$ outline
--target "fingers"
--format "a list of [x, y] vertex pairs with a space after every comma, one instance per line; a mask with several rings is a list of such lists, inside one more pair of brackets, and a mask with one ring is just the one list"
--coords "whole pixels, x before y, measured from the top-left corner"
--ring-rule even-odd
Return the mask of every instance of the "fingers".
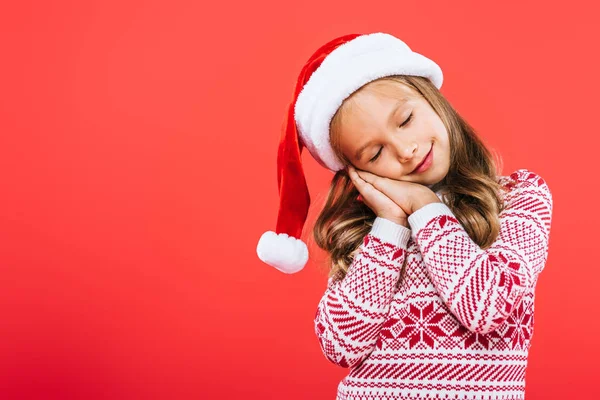
[[379, 216], [387, 216], [393, 218], [400, 214], [403, 214], [403, 210], [390, 198], [384, 193], [379, 190], [369, 182], [365, 181], [355, 169], [349, 166], [348, 170], [348, 174], [354, 185], [360, 193], [364, 203]]
[[348, 169], [348, 173], [352, 181], [359, 191], [360, 191], [364, 190], [368, 183], [362, 179], [356, 170], [351, 166], [349, 166]]
[[363, 197], [367, 196], [368, 197], [374, 197], [372, 196], [382, 197], [383, 193], [382, 193], [373, 185], [369, 182], [365, 181], [360, 175], [357, 170], [350, 166], [348, 169], [350, 178], [351, 178], [353, 183], [357, 188]]
[[356, 172], [360, 179], [370, 184], [379, 190], [383, 192], [383, 188], [384, 190], [386, 186], [386, 180], [387, 178], [376, 175], [366, 171], [360, 171], [356, 170], [355, 172]]
[[384, 194], [382, 189], [386, 186], [380, 183], [386, 178], [375, 175], [365, 171], [360, 171], [351, 166], [348, 166], [349, 175], [359, 190], [373, 190]]

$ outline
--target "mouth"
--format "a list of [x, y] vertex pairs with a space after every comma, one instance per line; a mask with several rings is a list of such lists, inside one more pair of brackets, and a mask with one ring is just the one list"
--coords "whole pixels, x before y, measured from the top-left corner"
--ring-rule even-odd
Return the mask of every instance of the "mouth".
[[432, 163], [432, 157], [433, 143], [429, 151], [417, 166], [410, 173], [410, 174], [423, 172], [424, 171], [428, 169]]

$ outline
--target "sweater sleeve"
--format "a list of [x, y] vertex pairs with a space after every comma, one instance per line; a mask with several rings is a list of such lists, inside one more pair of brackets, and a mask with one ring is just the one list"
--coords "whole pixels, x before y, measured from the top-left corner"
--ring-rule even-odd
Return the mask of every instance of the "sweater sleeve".
[[424, 263], [435, 287], [453, 315], [470, 331], [483, 334], [491, 332], [502, 324], [519, 304], [527, 290], [534, 288], [539, 274], [544, 268], [547, 258], [553, 201], [548, 185], [539, 175], [526, 169], [518, 169], [510, 175], [511, 180], [507, 184], [510, 190], [505, 200], [505, 208], [500, 214], [500, 233], [491, 246], [483, 250], [473, 241], [447, 205], [443, 203], [431, 203], [419, 209], [408, 217], [414, 240], [422, 255]]
[[390, 308], [394, 293], [394, 288], [400, 276], [401, 269], [405, 258], [408, 240], [410, 239], [410, 229], [402, 225], [376, 216], [371, 230], [364, 238], [343, 279], [339, 280], [329, 278], [327, 288], [318, 305], [314, 321], [315, 331], [325, 357], [334, 364], [345, 368], [354, 367], [363, 361], [373, 351]]

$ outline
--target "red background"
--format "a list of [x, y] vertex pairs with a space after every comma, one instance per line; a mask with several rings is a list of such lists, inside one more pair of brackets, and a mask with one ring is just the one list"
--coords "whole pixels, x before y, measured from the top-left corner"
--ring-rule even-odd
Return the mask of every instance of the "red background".
[[[0, 271], [0, 399], [199, 399], [334, 399], [337, 384], [347, 371], [328, 362], [321, 353], [313, 329], [313, 316], [325, 286], [325, 274], [317, 265], [325, 255], [311, 247], [312, 262], [298, 275], [285, 275], [259, 261], [255, 251], [260, 234], [275, 227], [277, 213], [276, 152], [280, 128], [299, 69], [316, 48], [332, 38], [346, 33], [389, 32], [405, 40], [413, 49], [437, 61], [444, 71], [443, 93], [504, 159], [504, 174], [525, 167], [543, 175], [554, 195], [554, 213], [549, 259], [536, 291], [536, 323], [527, 374], [527, 399], [596, 399], [600, 356], [598, 310], [598, 183], [598, 100], [597, 10], [580, 1], [490, 3], [321, 1], [285, 2], [111, 1], [12, 2], [3, 5], [0, 14]], [[303, 153], [313, 204], [305, 232], [307, 237], [332, 175]]]

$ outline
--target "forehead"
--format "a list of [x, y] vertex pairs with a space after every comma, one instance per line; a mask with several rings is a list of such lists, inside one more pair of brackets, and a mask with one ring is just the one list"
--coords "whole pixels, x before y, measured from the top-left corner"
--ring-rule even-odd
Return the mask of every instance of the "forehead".
[[405, 86], [398, 82], [382, 81], [376, 81], [367, 85], [360, 89], [347, 99], [344, 105], [342, 124], [345, 130], [363, 129], [374, 124], [379, 124], [389, 119], [391, 113], [397, 110], [401, 110], [405, 106], [415, 101], [417, 97], [414, 93]]
[[359, 95], [368, 92], [373, 94], [377, 94], [381, 96], [394, 97], [403, 96], [407, 97], [411, 97], [415, 95], [414, 90], [408, 86], [401, 82], [395, 80], [387, 79], [380, 79], [371, 82], [365, 85], [355, 92], [354, 95]]

